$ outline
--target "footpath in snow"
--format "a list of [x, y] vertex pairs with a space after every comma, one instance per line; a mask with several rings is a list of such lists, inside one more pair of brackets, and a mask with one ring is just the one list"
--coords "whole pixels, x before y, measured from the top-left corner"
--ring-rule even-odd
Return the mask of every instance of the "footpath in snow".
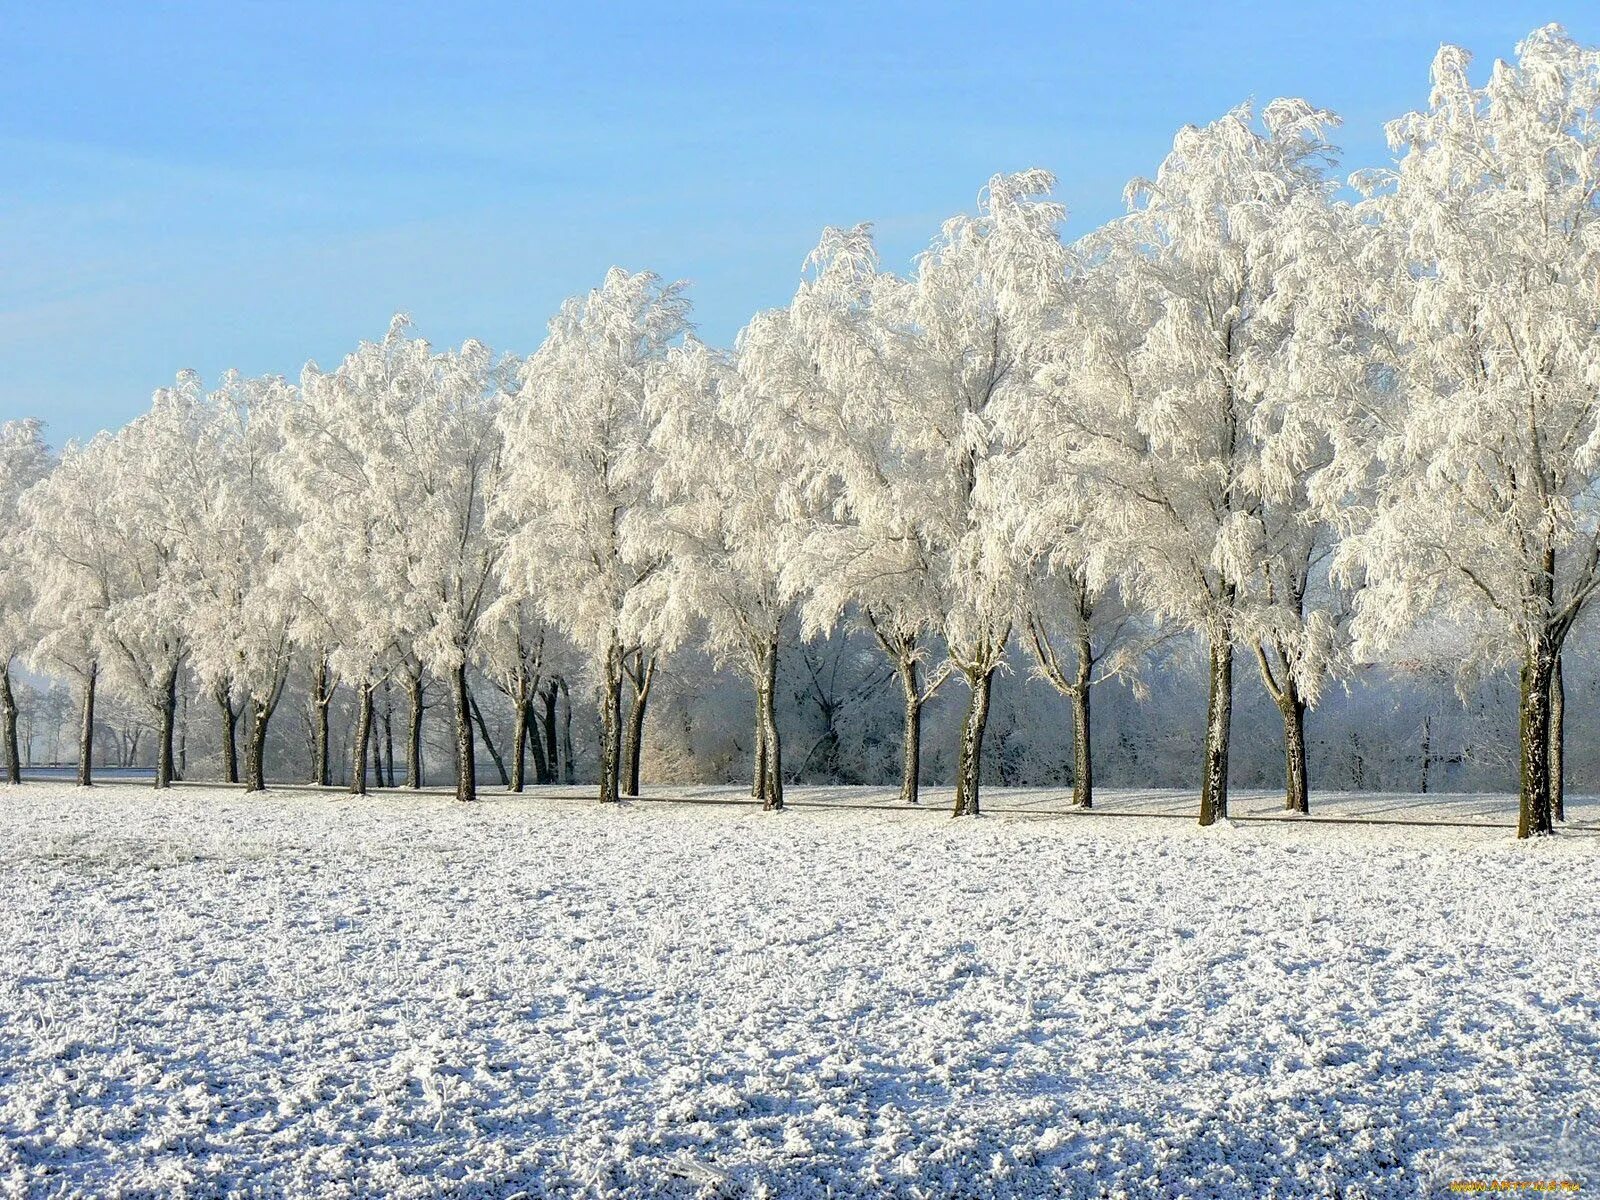
[[[1430, 827], [1260, 822], [1201, 830], [1176, 819], [997, 818], [965, 823], [905, 810], [803, 807], [777, 816], [730, 804], [631, 803], [609, 811], [573, 793], [457, 804], [440, 796], [271, 794], [29, 784], [0, 794], [0, 1194], [130, 1196], [1428, 1196], [1461, 1179], [1600, 1180], [1600, 856], [1593, 804], [1575, 804], [1573, 834], [1516, 844], [1504, 798], [1318, 797], [1328, 815], [1417, 815], [1486, 822]], [[1183, 811], [1176, 793], [1107, 794], [1106, 810]], [[992, 809], [1051, 808], [1047, 797], [991, 791]], [[794, 800], [862, 804], [881, 794], [794, 791]]]

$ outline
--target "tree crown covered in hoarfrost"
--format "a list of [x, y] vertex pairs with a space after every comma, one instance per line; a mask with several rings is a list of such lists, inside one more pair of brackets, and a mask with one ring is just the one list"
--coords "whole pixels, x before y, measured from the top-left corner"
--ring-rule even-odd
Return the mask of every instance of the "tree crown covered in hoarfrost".
[[1395, 391], [1392, 413], [1369, 447], [1384, 480], [1342, 552], [1348, 570], [1365, 578], [1357, 629], [1373, 653], [1393, 644], [1428, 613], [1439, 613], [1475, 638], [1475, 654], [1488, 663], [1516, 662], [1575, 622], [1600, 582], [1600, 289], [1600, 51], [1575, 44], [1559, 27], [1549, 25], [1522, 42], [1516, 63], [1496, 62], [1484, 87], [1471, 85], [1467, 52], [1447, 45], [1435, 58], [1429, 107], [1389, 124], [1389, 140], [1400, 158], [1397, 170], [1365, 177], [1373, 195], [1365, 206], [1378, 243], [1371, 257], [1369, 306], [1384, 336]]
[[613, 267], [598, 288], [566, 302], [551, 323], [545, 343], [526, 362], [516, 396], [506, 399], [501, 425], [507, 465], [496, 516], [510, 529], [505, 550], [508, 585], [528, 591], [570, 639], [592, 653], [605, 654], [610, 648], [673, 643], [679, 634], [661, 623], [666, 576], [659, 519], [652, 498], [657, 457], [647, 396], [651, 380], [662, 368], [669, 345], [687, 329], [689, 307], [680, 284], [666, 284], [649, 272], [632, 274]]

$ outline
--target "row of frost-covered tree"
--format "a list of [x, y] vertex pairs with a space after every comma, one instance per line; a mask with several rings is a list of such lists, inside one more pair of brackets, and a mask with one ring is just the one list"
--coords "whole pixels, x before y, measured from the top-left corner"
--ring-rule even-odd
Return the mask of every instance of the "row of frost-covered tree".
[[[438, 350], [400, 319], [331, 369], [308, 363], [299, 379], [180, 376], [129, 426], [50, 455], [36, 421], [6, 424], [0, 449], [0, 657], [73, 679], [82, 702], [86, 783], [98, 684], [146, 705], [158, 728], [157, 786], [172, 778], [175, 708], [185, 672], [214, 703], [230, 773], [236, 725], [246, 730], [245, 783], [264, 788], [266, 732], [294, 671], [322, 717], [312, 780], [330, 780], [327, 712], [339, 688], [356, 698], [353, 787], [362, 788], [379, 689], [409, 697], [408, 776], [418, 784], [424, 688], [440, 684], [451, 699], [458, 796], [475, 795], [474, 675], [492, 680], [515, 712], [514, 787], [526, 752], [553, 766], [556, 689], [570, 686], [599, 705], [599, 797], [635, 791], [649, 698], [660, 664], [694, 649], [744, 676], [753, 695], [753, 795], [778, 809], [787, 773], [776, 692], [782, 646], [849, 628], [871, 637], [903, 697], [902, 798], [917, 800], [924, 705], [943, 688], [965, 697], [955, 761], [956, 813], [978, 813], [983, 741], [997, 675], [1019, 650], [1071, 704], [1074, 801], [1093, 803], [1092, 697], [1107, 679], [1130, 680], [1160, 642], [1197, 638], [1208, 662], [1207, 733], [1195, 768], [1205, 824], [1226, 816], [1235, 668], [1257, 672], [1281, 716], [1286, 804], [1308, 809], [1307, 720], [1352, 671], [1428, 637], [1454, 646], [1463, 679], [1509, 669], [1519, 680], [1521, 834], [1549, 832], [1559, 785], [1563, 651], [1600, 583], [1600, 54], [1548, 26], [1475, 86], [1463, 50], [1440, 50], [1427, 107], [1388, 126], [1393, 165], [1343, 179], [1331, 113], [1290, 98], [1182, 130], [1152, 178], [1128, 185], [1126, 216], [1075, 235], [1043, 169], [993, 177], [972, 213], [950, 218], [904, 275], [881, 266], [868, 225], [824, 231], [789, 305], [755, 316], [726, 351], [696, 340], [683, 287], [619, 269], [562, 308], [532, 355], [496, 355], [477, 341]], [[3, 699], [13, 775], [19, 764], [9, 672]]]

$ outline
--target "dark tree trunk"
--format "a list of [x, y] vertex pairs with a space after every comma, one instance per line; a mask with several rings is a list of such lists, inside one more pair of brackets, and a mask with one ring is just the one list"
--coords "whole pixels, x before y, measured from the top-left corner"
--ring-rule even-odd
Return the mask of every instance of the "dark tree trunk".
[[313, 675], [312, 696], [314, 731], [312, 776], [313, 782], [320, 786], [326, 787], [331, 785], [331, 769], [329, 747], [330, 708], [336, 686], [330, 686], [330, 676], [326, 659], [319, 658]]
[[602, 802], [613, 803], [618, 801], [620, 793], [622, 650], [614, 645], [608, 650], [604, 664], [601, 705], [602, 733], [599, 790], [599, 797]]
[[331, 786], [330, 729], [330, 697], [315, 704], [315, 743], [313, 768], [315, 781], [319, 786], [326, 787]]
[[629, 714], [625, 746], [626, 778], [626, 795], [639, 796], [642, 741], [646, 711], [656, 666], [656, 656], [646, 657], [642, 651], [636, 651], [630, 678], [633, 685], [633, 701]]
[[979, 816], [980, 812], [981, 757], [991, 696], [994, 668], [979, 674], [967, 674], [970, 695], [968, 708], [963, 722], [957, 767], [956, 792], [952, 816]]
[[1229, 750], [1233, 696], [1233, 662], [1234, 648], [1230, 629], [1213, 636], [1209, 657], [1209, 696], [1204, 750], [1203, 779], [1199, 823], [1208, 826], [1228, 816], [1228, 784]]
[[545, 756], [544, 741], [540, 726], [541, 722], [538, 711], [531, 699], [524, 705], [523, 719], [528, 747], [532, 752], [536, 784], [553, 783], [554, 773], [549, 762]]
[[1091, 690], [1087, 680], [1082, 680], [1069, 694], [1073, 720], [1073, 805], [1085, 809], [1092, 808], [1094, 783], [1091, 731]]
[[373, 711], [370, 738], [372, 781], [372, 786], [380, 790], [384, 788], [385, 782], [382, 760], [379, 713], [376, 701], [376, 694], [373, 696]]
[[266, 787], [265, 776], [265, 758], [267, 742], [268, 725], [275, 708], [275, 702], [252, 701], [252, 720], [247, 755], [247, 777], [246, 790], [253, 792], [264, 791]]
[[352, 757], [353, 772], [350, 790], [353, 795], [366, 795], [367, 758], [372, 729], [373, 707], [373, 684], [366, 682], [357, 685], [358, 697], [358, 706]]
[[3, 737], [7, 761], [7, 781], [13, 784], [20, 784], [22, 780], [17, 724], [18, 712], [10, 678], [9, 663], [0, 672], [0, 712], [3, 716]]
[[473, 801], [476, 797], [475, 749], [472, 730], [472, 716], [476, 706], [467, 687], [466, 665], [462, 663], [456, 667], [453, 676], [453, 685], [456, 726], [456, 795], [457, 801]]
[[552, 679], [543, 694], [544, 715], [543, 720], [543, 732], [545, 747], [546, 774], [540, 779], [541, 783], [556, 783], [558, 776], [557, 741], [557, 718], [558, 680]]
[[180, 689], [175, 724], [176, 747], [174, 779], [181, 781], [186, 777], [187, 771], [188, 689]]
[[393, 713], [392, 692], [390, 682], [386, 677], [383, 685], [384, 695], [383, 720], [384, 774], [385, 785], [389, 788], [395, 788]]
[[1518, 838], [1552, 833], [1550, 756], [1551, 740], [1551, 690], [1557, 651], [1552, 639], [1546, 634], [1526, 657], [1520, 673], [1520, 772]]
[[92, 787], [92, 766], [95, 719], [95, 703], [98, 672], [97, 664], [90, 664], [84, 682], [79, 744], [79, 757], [77, 782], [80, 787]]
[[1421, 733], [1421, 771], [1420, 792], [1425, 795], [1429, 793], [1431, 768], [1433, 760], [1431, 740], [1431, 713], [1424, 716]]
[[1564, 804], [1565, 781], [1564, 776], [1564, 736], [1565, 694], [1562, 658], [1558, 655], [1554, 665], [1551, 683], [1550, 718], [1550, 793], [1552, 816], [1555, 821], [1565, 821]]
[[758, 686], [758, 712], [762, 728], [763, 779], [762, 794], [763, 810], [780, 812], [784, 807], [781, 740], [776, 718], [776, 693], [779, 658], [779, 642], [775, 636], [765, 649], [762, 678]]
[[1093, 769], [1091, 692], [1094, 663], [1094, 652], [1089, 623], [1093, 613], [1085, 588], [1079, 595], [1080, 620], [1076, 640], [1076, 669], [1072, 687], [1068, 693], [1073, 715], [1073, 804], [1087, 810], [1092, 807], [1094, 775]]
[[170, 786], [175, 777], [174, 743], [177, 709], [177, 686], [179, 667], [175, 662], [163, 679], [160, 702], [158, 706], [160, 725], [156, 776], [154, 785], [156, 789], [164, 789]]
[[215, 694], [221, 717], [220, 729], [222, 779], [229, 784], [239, 783], [237, 740], [236, 734], [240, 710], [233, 705], [230, 691], [223, 687], [218, 687]]
[[495, 766], [502, 786], [509, 786], [510, 778], [503, 759], [491, 737], [484, 717], [474, 695], [469, 688], [468, 695], [470, 709], [480, 737]]
[[514, 731], [514, 742], [508, 790], [513, 793], [520, 793], [524, 790], [526, 759], [526, 747], [529, 732], [528, 723], [530, 705], [526, 698], [517, 700], [515, 704]]
[[1307, 705], [1291, 679], [1284, 684], [1284, 698], [1279, 707], [1284, 727], [1286, 786], [1285, 809], [1294, 813], [1309, 814], [1309, 780], [1306, 731]]
[[575, 761], [572, 737], [572, 707], [569, 685], [563, 676], [560, 682], [563, 702], [562, 711], [562, 742], [561, 746], [562, 762], [561, 766], [563, 782], [567, 785], [575, 785]]
[[406, 686], [409, 706], [408, 715], [406, 786], [414, 790], [422, 788], [423, 783], [421, 746], [424, 709], [424, 678], [419, 669], [415, 675], [408, 675]]
[[753, 801], [762, 801], [765, 797], [767, 764], [766, 755], [766, 726], [761, 707], [761, 696], [758, 684], [754, 722], [754, 738], [751, 795]]
[[900, 801], [907, 804], [919, 804], [920, 778], [920, 757], [923, 701], [917, 661], [913, 659], [901, 658], [897, 663], [903, 693], [902, 771]]
[[900, 793], [900, 802], [908, 804], [920, 804], [920, 758], [923, 706], [920, 700], [910, 699], [906, 703], [903, 719], [902, 752], [902, 773]]

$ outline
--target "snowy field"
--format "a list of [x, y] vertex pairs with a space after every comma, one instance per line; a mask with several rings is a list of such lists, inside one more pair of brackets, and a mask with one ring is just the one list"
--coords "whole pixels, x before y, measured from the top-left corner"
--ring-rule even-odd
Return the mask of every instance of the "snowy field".
[[[935, 813], [808, 807], [773, 816], [727, 805], [628, 804], [612, 812], [573, 797], [490, 798], [470, 808], [435, 795], [351, 799], [287, 792], [256, 799], [217, 790], [74, 789], [49, 782], [0, 791], [0, 1191], [9, 1196], [1343, 1196], [1443, 1195], [1454, 1178], [1574, 1179], [1600, 1189], [1600, 830], [1594, 803], [1575, 805], [1583, 830], [1550, 841], [1516, 844], [1507, 829], [1248, 822], [1202, 831], [1183, 821], [1007, 815], [954, 823]], [[1511, 820], [1504, 798], [1317, 798], [1328, 814]], [[1174, 793], [1107, 794], [1108, 810], [1182, 811]], [[1051, 796], [993, 792], [992, 808], [1049, 807]], [[875, 801], [883, 794], [795, 790], [794, 800]]]

